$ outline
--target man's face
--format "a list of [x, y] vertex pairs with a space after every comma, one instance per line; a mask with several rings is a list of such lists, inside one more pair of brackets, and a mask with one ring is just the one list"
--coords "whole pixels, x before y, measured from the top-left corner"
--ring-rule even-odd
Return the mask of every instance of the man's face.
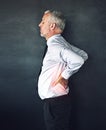
[[50, 31], [50, 24], [49, 17], [50, 19], [50, 14], [44, 14], [42, 18], [42, 20], [39, 25], [40, 29], [41, 36], [47, 38]]

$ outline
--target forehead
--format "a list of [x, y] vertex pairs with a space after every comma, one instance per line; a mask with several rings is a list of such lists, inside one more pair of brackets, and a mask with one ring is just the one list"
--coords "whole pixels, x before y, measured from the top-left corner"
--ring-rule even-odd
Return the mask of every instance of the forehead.
[[50, 17], [50, 13], [46, 13], [48, 14], [44, 14], [42, 18], [42, 20], [48, 20]]

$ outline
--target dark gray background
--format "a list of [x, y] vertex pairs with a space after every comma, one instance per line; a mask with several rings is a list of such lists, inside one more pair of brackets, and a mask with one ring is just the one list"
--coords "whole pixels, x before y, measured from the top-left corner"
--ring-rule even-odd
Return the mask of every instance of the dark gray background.
[[10, 1], [3, 0], [0, 4], [0, 129], [2, 130], [6, 129], [17, 130], [45, 130], [44, 126], [43, 117], [42, 102], [38, 96], [36, 91], [37, 83], [37, 79], [41, 64], [42, 60], [42, 57], [45, 45], [45, 39], [40, 37], [39, 29], [38, 25], [40, 21], [44, 11], [48, 9], [58, 10], [63, 12], [67, 20], [67, 25], [65, 30], [63, 34], [67, 41], [76, 46], [80, 48], [85, 50], [89, 55], [89, 59], [77, 74], [73, 75], [70, 80], [70, 84], [72, 84], [72, 99], [73, 103], [72, 116], [72, 126], [73, 130], [106, 130], [106, 84], [105, 86], [106, 78], [106, 34], [105, 36], [106, 30], [106, 11], [105, 0], [63, 0], [65, 1], [57, 0], [8, 0]]

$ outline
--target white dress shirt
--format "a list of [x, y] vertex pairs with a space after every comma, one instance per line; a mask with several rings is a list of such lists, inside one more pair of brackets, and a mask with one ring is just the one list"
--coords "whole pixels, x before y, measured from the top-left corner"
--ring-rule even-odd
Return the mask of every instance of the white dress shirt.
[[49, 98], [54, 97], [61, 96], [69, 93], [69, 87], [63, 86], [60, 84], [59, 83], [54, 86], [53, 84], [60, 75], [64, 78], [67, 79], [69, 79], [70, 76], [78, 71], [80, 67], [84, 64], [84, 61], [86, 61], [88, 57], [87, 53], [84, 51], [76, 47], [71, 45], [59, 34], [51, 37], [47, 40], [47, 45], [48, 47], [47, 52], [43, 60], [43, 63], [41, 73], [39, 77], [38, 84], [38, 92], [41, 99]]

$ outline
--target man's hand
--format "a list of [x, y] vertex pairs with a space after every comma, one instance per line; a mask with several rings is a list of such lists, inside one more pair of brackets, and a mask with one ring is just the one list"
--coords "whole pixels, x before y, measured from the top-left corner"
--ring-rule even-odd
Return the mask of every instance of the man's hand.
[[68, 80], [64, 79], [62, 76], [58, 76], [60, 77], [53, 83], [53, 86], [55, 86], [59, 83], [64, 87], [66, 88], [68, 83]]

